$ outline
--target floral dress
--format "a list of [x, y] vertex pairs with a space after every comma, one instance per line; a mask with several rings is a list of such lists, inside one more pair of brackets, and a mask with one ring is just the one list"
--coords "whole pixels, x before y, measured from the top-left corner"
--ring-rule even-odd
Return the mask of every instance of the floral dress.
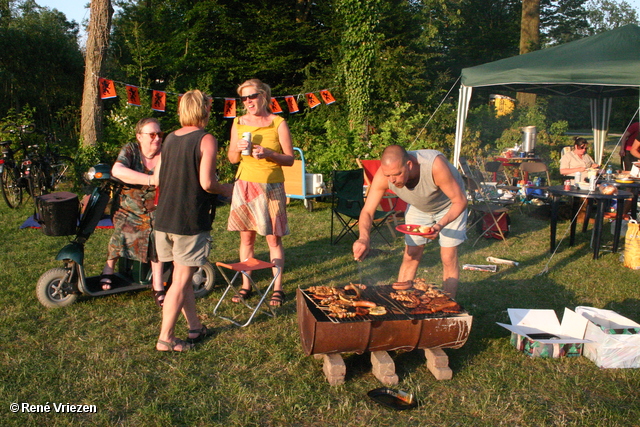
[[[153, 229], [153, 219], [155, 207], [154, 202], [156, 190], [154, 186], [129, 185], [125, 184], [114, 199], [115, 209], [112, 220], [114, 225], [114, 231], [108, 246], [108, 259], [123, 257], [143, 262], [158, 261], [152, 237]], [[130, 142], [124, 146], [117, 157], [116, 161], [135, 171], [152, 175], [154, 171], [147, 169], [144, 165], [138, 142]]]

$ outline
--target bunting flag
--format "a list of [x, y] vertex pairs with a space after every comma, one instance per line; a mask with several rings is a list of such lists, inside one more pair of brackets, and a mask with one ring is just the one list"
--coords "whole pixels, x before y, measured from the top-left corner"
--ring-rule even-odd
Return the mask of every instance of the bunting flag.
[[285, 96], [285, 100], [290, 113], [295, 113], [299, 112], [299, 108], [296, 100], [294, 96]]
[[137, 87], [135, 86], [127, 85], [126, 88], [128, 103], [128, 104], [132, 105], [141, 106], [139, 92]]
[[316, 94], [310, 93], [306, 93], [308, 94], [305, 94], [308, 106], [313, 109], [319, 105], [320, 105], [320, 102], [315, 95]]
[[236, 116], [236, 100], [233, 98], [225, 98], [223, 117], [226, 118], [235, 118]]
[[153, 90], [152, 97], [152, 108], [154, 111], [165, 112], [166, 104], [166, 92], [161, 91]]
[[116, 92], [113, 80], [103, 79], [105, 78], [99, 78], [99, 87], [101, 99], [108, 99], [116, 97]]
[[274, 114], [279, 114], [283, 112], [283, 111], [279, 104], [275, 98], [271, 98], [271, 109]]
[[333, 96], [329, 91], [325, 89], [326, 90], [320, 90], [320, 94], [322, 98], [326, 105], [327, 105], [331, 104], [335, 102], [335, 98]]
[[[129, 105], [141, 106], [140, 90], [146, 90], [151, 92], [151, 109], [160, 112], [166, 112], [167, 102], [167, 94], [177, 96], [177, 109], [179, 109], [181, 99], [184, 94], [179, 94], [146, 88], [142, 88], [122, 82], [115, 81], [105, 78], [99, 77], [99, 90], [101, 99], [117, 98], [115, 84], [119, 84], [126, 87], [126, 91], [127, 101]], [[296, 113], [300, 111], [298, 103], [300, 97], [304, 96], [309, 108], [313, 109], [321, 104], [317, 96], [312, 92], [301, 94], [271, 97], [270, 106], [273, 113], [280, 114], [283, 110], [277, 98], [284, 98], [285, 102], [290, 114]], [[209, 97], [212, 104], [214, 99], [224, 100], [224, 107], [223, 114], [224, 118], [236, 118], [237, 112], [238, 98], [214, 97]], [[327, 105], [337, 102], [327, 88], [319, 91], [322, 100]]]

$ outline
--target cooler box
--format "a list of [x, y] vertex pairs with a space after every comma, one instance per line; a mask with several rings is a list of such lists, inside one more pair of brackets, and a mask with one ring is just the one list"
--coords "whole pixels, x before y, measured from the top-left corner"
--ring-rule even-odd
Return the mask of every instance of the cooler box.
[[79, 201], [76, 194], [68, 192], [58, 192], [36, 197], [35, 203], [37, 212], [36, 219], [41, 226], [43, 233], [49, 236], [63, 236], [76, 234], [76, 230], [79, 216]]

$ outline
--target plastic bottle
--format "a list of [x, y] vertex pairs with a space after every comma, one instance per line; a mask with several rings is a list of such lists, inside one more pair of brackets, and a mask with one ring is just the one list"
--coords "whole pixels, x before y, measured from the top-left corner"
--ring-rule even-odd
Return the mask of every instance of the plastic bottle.
[[606, 180], [608, 181], [612, 181], [612, 168], [611, 166], [607, 166], [606, 173]]

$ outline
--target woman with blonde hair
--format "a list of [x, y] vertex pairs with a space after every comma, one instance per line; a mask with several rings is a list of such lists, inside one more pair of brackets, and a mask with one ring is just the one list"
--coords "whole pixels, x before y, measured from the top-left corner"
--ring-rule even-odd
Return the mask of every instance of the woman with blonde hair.
[[[272, 113], [270, 106], [271, 102], [271, 92], [270, 87], [257, 79], [250, 79], [241, 84], [237, 90], [246, 113], [235, 119], [231, 131], [228, 158], [234, 164], [239, 163], [228, 223], [228, 231], [240, 231], [240, 259], [245, 260], [254, 256], [256, 235], [265, 236], [269, 248], [271, 261], [283, 271], [284, 265], [284, 253], [282, 237], [289, 234], [289, 230], [286, 213], [286, 198], [284, 190], [284, 175], [281, 168], [293, 165], [294, 157], [290, 131], [284, 119]], [[280, 273], [275, 283], [270, 305], [280, 307], [285, 301], [285, 294], [282, 287], [283, 275]], [[233, 301], [238, 302], [251, 296], [252, 290], [248, 279], [244, 278], [243, 287]], [[243, 136], [246, 131], [251, 133], [251, 152], [247, 155], [241, 154], [250, 144]]]
[[[158, 178], [159, 195], [156, 213], [155, 235], [158, 257], [161, 262], [173, 262], [172, 284], [167, 291], [163, 307], [162, 326], [156, 346], [157, 351], [189, 351], [195, 343], [210, 335], [211, 331], [203, 325], [197, 315], [192, 280], [193, 273], [207, 261], [211, 242], [212, 204], [211, 193], [230, 196], [232, 191], [231, 184], [221, 184], [217, 181], [216, 170], [217, 140], [204, 129], [209, 119], [211, 99], [198, 90], [193, 90], [184, 94], [178, 108], [181, 128], [171, 133], [166, 137], [163, 148], [163, 157]], [[176, 338], [174, 328], [181, 310], [187, 321], [189, 330], [187, 341]]]

